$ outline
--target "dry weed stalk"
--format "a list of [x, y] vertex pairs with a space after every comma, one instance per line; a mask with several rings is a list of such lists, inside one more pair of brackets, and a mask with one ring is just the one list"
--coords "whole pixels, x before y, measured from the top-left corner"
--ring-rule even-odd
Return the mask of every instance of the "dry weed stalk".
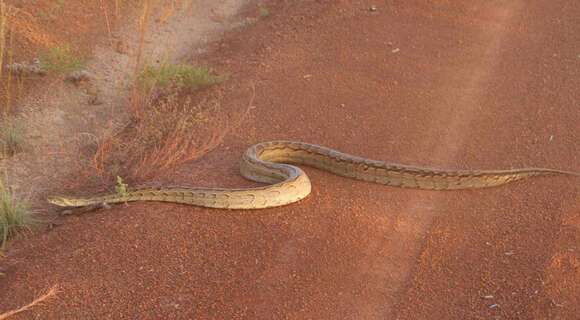
[[168, 6], [164, 6], [162, 9], [162, 11], [159, 18], [158, 18], [160, 22], [164, 24], [168, 21], [170, 17], [174, 15], [176, 9], [176, 5], [177, 5], [173, 0]]
[[[143, 6], [141, 14], [139, 18], [139, 42], [137, 50], [134, 73], [134, 78], [137, 79], [139, 75], [142, 68], [142, 62], [145, 39], [146, 34], [150, 16], [151, 12], [151, 0], [145, 0]], [[134, 86], [132, 91], [131, 100], [131, 111], [134, 117], [139, 118], [141, 114], [142, 109], [140, 106], [143, 102], [143, 90], [138, 86]]]
[[6, 312], [7, 313], [0, 314], [0, 320], [4, 320], [7, 319], [12, 316], [22, 312], [26, 311], [39, 304], [43, 302], [45, 302], [49, 299], [54, 297], [59, 291], [59, 289], [58, 285], [55, 285], [44, 294], [35, 299], [30, 303], [20, 308]]
[[[6, 5], [4, 0], [0, 0], [0, 80], [3, 80], [3, 76], [2, 70], [4, 67], [5, 51], [8, 55], [8, 64], [12, 64], [13, 56], [11, 48], [13, 47], [13, 37], [11, 32], [7, 33], [9, 22], [9, 18], [12, 13], [12, 7]], [[5, 102], [2, 109], [2, 115], [5, 119], [10, 112], [11, 106], [11, 91], [12, 73], [9, 69], [7, 78], [5, 84]], [[7, 37], [8, 35], [9, 44], [7, 49], [6, 42]]]
[[108, 12], [108, 9], [106, 5], [103, 0], [99, 0], [101, 9], [105, 18], [105, 20], [107, 28], [109, 40], [111, 47], [113, 46], [113, 41], [111, 25]]
[[120, 0], [116, 0], [114, 1], [115, 9], [115, 18], [117, 22], [120, 16]]
[[[4, 107], [5, 108], [4, 112], [4, 116], [7, 117], [8, 114], [10, 114], [12, 107], [11, 108], [12, 102], [12, 84], [13, 72], [9, 71], [8, 72], [6, 83], [6, 103]], [[13, 52], [12, 49], [8, 50], [8, 64], [12, 65], [13, 63]], [[9, 48], [14, 48], [13, 47], [14, 36], [12, 32], [9, 32], [9, 43], [10, 41]]]
[[8, 10], [5, 3], [4, 4], [4, 0], [0, 0], [0, 79], [2, 79], [2, 75], [3, 63], [5, 47], [6, 32], [6, 28], [8, 21]]
[[98, 143], [97, 150], [91, 160], [92, 165], [91, 168], [96, 172], [97, 176], [102, 177], [107, 177], [107, 167], [106, 162], [111, 153], [113, 144], [113, 139], [109, 138], [107, 139], [103, 139], [102, 142]]

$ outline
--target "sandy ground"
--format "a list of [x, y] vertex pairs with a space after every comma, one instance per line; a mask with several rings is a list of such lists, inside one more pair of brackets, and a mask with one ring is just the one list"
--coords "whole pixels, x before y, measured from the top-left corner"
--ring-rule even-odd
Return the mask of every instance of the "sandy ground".
[[[452, 192], [403, 190], [354, 181], [306, 168], [315, 187], [310, 197], [295, 205], [252, 212], [224, 211], [169, 204], [139, 203], [63, 219], [64, 224], [48, 232], [38, 233], [12, 242], [3, 264], [7, 274], [0, 283], [0, 311], [27, 304], [38, 292], [58, 283], [62, 289], [56, 300], [14, 319], [500, 319], [576, 319], [580, 313], [580, 187], [577, 178], [540, 178], [493, 189]], [[253, 83], [257, 92], [250, 117], [212, 153], [180, 169], [166, 181], [209, 186], [249, 186], [236, 172], [239, 155], [253, 142], [276, 139], [293, 139], [322, 144], [354, 154], [401, 163], [447, 168], [484, 169], [534, 166], [580, 171], [579, 117], [580, 83], [580, 27], [576, 22], [580, 3], [560, 0], [549, 3], [529, 3], [522, 1], [468, 1], [457, 4], [423, 1], [288, 1], [269, 5], [271, 16], [240, 31], [230, 33], [193, 59], [230, 73], [222, 106], [231, 110], [248, 103]]]

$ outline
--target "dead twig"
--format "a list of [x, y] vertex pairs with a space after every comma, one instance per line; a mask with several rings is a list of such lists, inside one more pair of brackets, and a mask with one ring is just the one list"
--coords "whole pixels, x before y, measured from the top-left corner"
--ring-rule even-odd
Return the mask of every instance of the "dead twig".
[[16, 314], [26, 311], [39, 304], [46, 301], [51, 298], [55, 296], [59, 291], [59, 289], [58, 285], [55, 285], [48, 291], [34, 300], [30, 303], [20, 308], [6, 312], [7, 313], [0, 314], [0, 320], [4, 320]]

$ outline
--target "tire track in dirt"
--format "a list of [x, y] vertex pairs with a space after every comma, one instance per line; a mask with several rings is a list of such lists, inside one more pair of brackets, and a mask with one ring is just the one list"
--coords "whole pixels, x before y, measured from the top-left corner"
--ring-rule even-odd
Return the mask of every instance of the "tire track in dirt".
[[[485, 23], [477, 33], [465, 36], [481, 39], [478, 44], [484, 43], [482, 52], [470, 63], [464, 64], [461, 70], [455, 69], [444, 76], [444, 81], [440, 83], [434, 98], [431, 102], [430, 125], [420, 129], [427, 132], [417, 145], [415, 151], [430, 154], [430, 159], [434, 159], [444, 167], [453, 167], [452, 163], [457, 163], [457, 158], [461, 157], [465, 145], [470, 138], [470, 127], [486, 111], [481, 109], [481, 101], [485, 93], [484, 88], [490, 74], [495, 71], [504, 34], [521, 8], [521, 2], [512, 2], [502, 6], [491, 6], [481, 8], [472, 19], [485, 19]], [[390, 254], [368, 266], [369, 270], [386, 270], [383, 275], [378, 277], [384, 284], [388, 283], [393, 300], [384, 302], [390, 307], [384, 309], [385, 313], [378, 315], [374, 313], [367, 313], [368, 318], [379, 318], [391, 316], [398, 297], [411, 277], [415, 262], [421, 251], [424, 241], [435, 217], [445, 212], [447, 195], [441, 192], [427, 197], [421, 196], [410, 200], [408, 205], [402, 208], [385, 245], [385, 250]], [[436, 138], [437, 142], [430, 139]]]
[[[407, 291], [398, 307], [397, 318], [407, 319], [447, 318], [452, 319], [477, 318], [549, 318], [574, 314], [574, 298], [569, 294], [578, 288], [570, 283], [570, 279], [577, 277], [569, 268], [576, 261], [570, 227], [578, 208], [573, 199], [579, 194], [574, 178], [551, 180], [544, 182], [531, 181], [525, 185], [506, 188], [502, 197], [480, 197], [488, 200], [486, 208], [472, 201], [448, 207], [449, 213], [435, 218], [430, 234], [426, 240]], [[577, 144], [573, 138], [578, 131], [573, 124], [578, 115], [569, 108], [575, 104], [569, 98], [576, 95], [569, 83], [577, 82], [577, 72], [568, 69], [569, 60], [557, 57], [575, 53], [569, 44], [571, 39], [577, 38], [573, 32], [557, 32], [556, 21], [563, 26], [571, 26], [571, 15], [563, 14], [560, 9], [547, 10], [540, 5], [519, 3], [504, 36], [503, 44], [498, 47], [496, 70], [485, 87], [484, 103], [491, 107], [481, 113], [480, 123], [474, 123], [472, 130], [473, 144], [481, 140], [480, 150], [493, 150], [490, 159], [503, 157], [503, 163], [527, 163], [531, 155], [554, 167], [574, 168], [578, 154]], [[483, 141], [480, 136], [490, 133], [498, 137], [496, 141]], [[562, 1], [559, 7], [570, 11], [571, 2]], [[552, 144], [553, 137], [559, 137], [560, 143]], [[557, 307], [554, 301], [566, 301]], [[469, 151], [470, 145], [465, 145], [462, 150]]]

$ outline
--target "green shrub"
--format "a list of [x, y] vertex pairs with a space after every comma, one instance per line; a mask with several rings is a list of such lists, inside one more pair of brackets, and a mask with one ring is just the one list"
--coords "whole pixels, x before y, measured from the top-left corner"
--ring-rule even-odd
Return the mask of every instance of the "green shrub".
[[163, 64], [157, 67], [150, 66], [146, 67], [140, 75], [138, 80], [143, 87], [147, 90], [157, 87], [163, 88], [171, 85], [179, 88], [183, 88], [187, 87], [195, 89], [220, 83], [225, 80], [224, 76], [213, 75], [208, 67], [199, 67], [183, 64]]
[[56, 47], [50, 49], [41, 56], [40, 61], [42, 70], [51, 73], [64, 74], [79, 70], [84, 67], [84, 63], [80, 57], [75, 56], [68, 45]]
[[262, 5], [259, 5], [258, 7], [260, 16], [263, 18], [269, 17], [270, 15], [270, 10], [266, 7]]
[[18, 231], [18, 230], [30, 228], [36, 222], [28, 205], [26, 202], [17, 199], [9, 188], [5, 187], [4, 183], [0, 179], [0, 248], [4, 247], [6, 241]]

